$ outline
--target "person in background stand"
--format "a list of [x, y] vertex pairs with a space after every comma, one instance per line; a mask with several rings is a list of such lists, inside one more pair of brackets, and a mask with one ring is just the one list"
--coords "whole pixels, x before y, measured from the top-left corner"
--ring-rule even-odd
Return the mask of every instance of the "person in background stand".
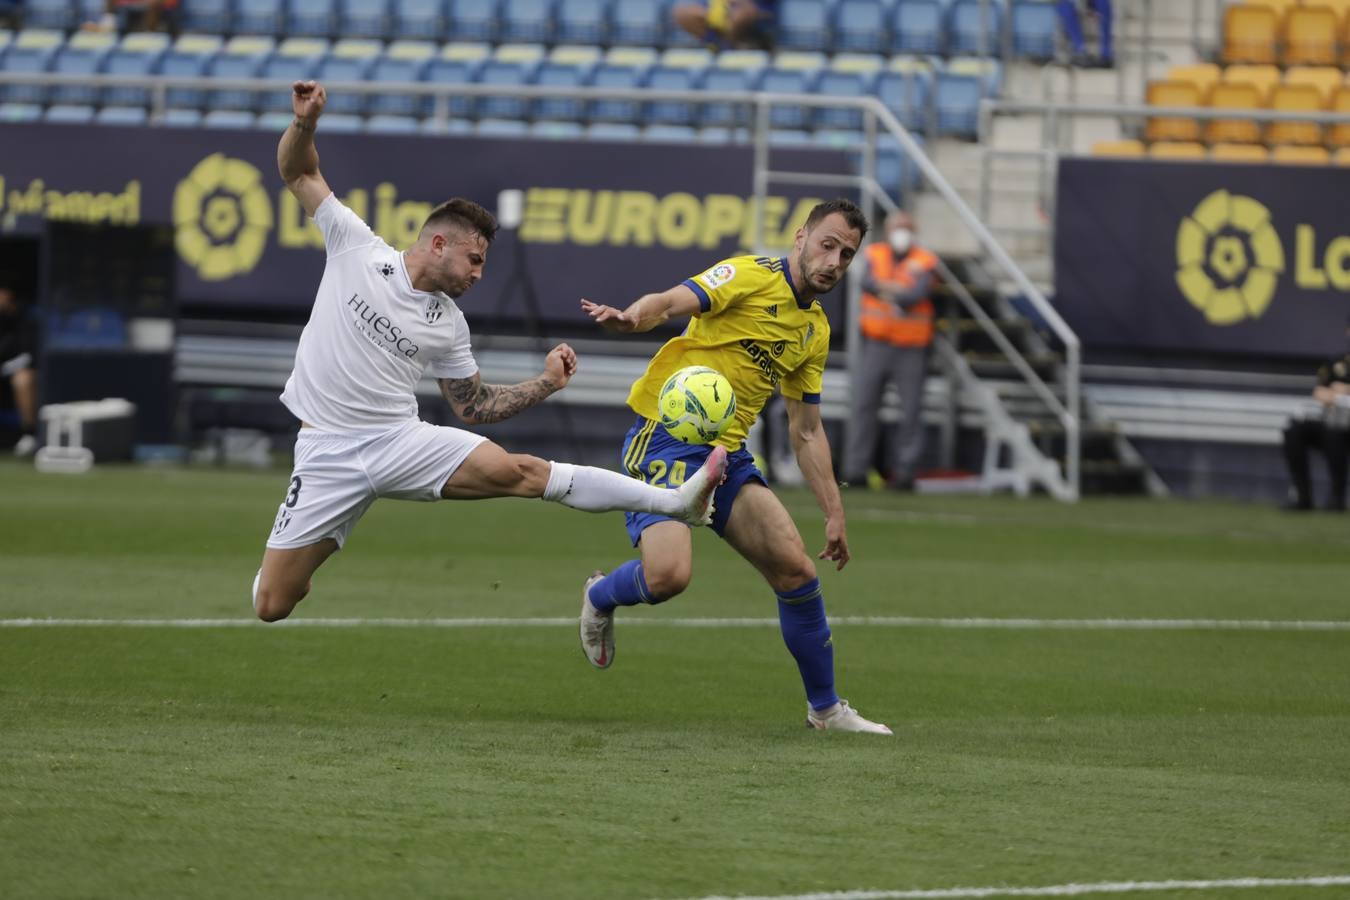
[[869, 245], [866, 251], [868, 268], [864, 277], [860, 324], [862, 336], [852, 394], [852, 407], [843, 466], [844, 481], [852, 486], [864, 486], [875, 451], [879, 432], [882, 395], [888, 379], [896, 383], [901, 399], [901, 424], [890, 467], [889, 486], [900, 490], [912, 489], [916, 466], [924, 446], [922, 412], [929, 346], [933, 338], [935, 310], [929, 296], [938, 262], [937, 256], [916, 244], [916, 225], [911, 215], [899, 210], [886, 219], [886, 239]]
[[35, 322], [20, 302], [14, 290], [0, 285], [0, 376], [7, 384], [20, 420], [21, 436], [12, 449], [15, 456], [31, 456], [37, 448], [36, 430], [37, 418], [37, 343]]
[[1087, 53], [1080, 13], [1078, 8], [1079, 0], [1057, 0], [1057, 7], [1065, 33], [1071, 48], [1074, 64], [1085, 67], [1100, 68], [1111, 68], [1114, 64], [1112, 37], [1112, 22], [1113, 14], [1111, 0], [1090, 0], [1091, 11], [1096, 15], [1099, 41], [1099, 53], [1095, 58]]
[[1331, 511], [1345, 512], [1347, 499], [1347, 469], [1350, 462], [1350, 352], [1341, 358], [1325, 364], [1319, 368], [1316, 386], [1312, 396], [1319, 405], [1311, 414], [1291, 419], [1283, 433], [1283, 448], [1291, 479], [1291, 496], [1284, 508], [1294, 511], [1307, 511], [1313, 509], [1309, 459], [1310, 448], [1319, 447], [1325, 456], [1331, 483], [1330, 497], [1326, 508]]
[[754, 49], [773, 50], [777, 0], [706, 0], [706, 2], [681, 3], [674, 6], [670, 14], [676, 25], [713, 49]]

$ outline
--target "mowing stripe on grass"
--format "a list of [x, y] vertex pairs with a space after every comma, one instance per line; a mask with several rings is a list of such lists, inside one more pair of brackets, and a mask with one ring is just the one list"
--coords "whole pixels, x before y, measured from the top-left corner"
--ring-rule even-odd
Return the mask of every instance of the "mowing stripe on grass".
[[1337, 875], [1296, 878], [1240, 878], [1236, 879], [1117, 882], [1054, 885], [1038, 887], [985, 887], [920, 890], [864, 890], [785, 895], [747, 896], [743, 895], [706, 897], [701, 900], [961, 900], [971, 898], [1082, 896], [1091, 894], [1126, 893], [1185, 890], [1211, 890], [1235, 888], [1350, 886], [1350, 875]]
[[[1350, 631], [1350, 620], [1122, 619], [941, 618], [867, 616], [831, 617], [831, 625], [912, 628], [1031, 630], [1133, 630]], [[483, 618], [300, 618], [269, 624], [250, 618], [121, 619], [99, 618], [28, 618], [0, 619], [0, 628], [102, 627], [182, 628], [281, 627], [353, 628], [370, 627], [477, 628], [486, 627], [576, 627], [576, 618], [540, 617], [487, 617]], [[660, 618], [624, 617], [624, 626], [645, 626], [707, 628], [779, 627], [778, 618]]]

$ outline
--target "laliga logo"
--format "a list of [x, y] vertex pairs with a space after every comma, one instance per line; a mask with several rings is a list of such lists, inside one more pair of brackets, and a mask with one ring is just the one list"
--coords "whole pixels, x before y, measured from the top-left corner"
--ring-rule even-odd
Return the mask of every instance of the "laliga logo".
[[217, 281], [249, 272], [258, 264], [273, 224], [272, 206], [259, 171], [249, 163], [217, 153], [203, 159], [176, 188], [173, 201], [176, 247], [183, 260], [194, 267], [204, 281]]
[[1284, 251], [1265, 207], [1253, 199], [1217, 190], [1201, 201], [1190, 215], [1182, 220], [1176, 236], [1177, 271], [1176, 283], [1188, 301], [1203, 312], [1208, 322], [1215, 325], [1228, 325], [1261, 316], [1273, 297], [1279, 276], [1285, 269]]

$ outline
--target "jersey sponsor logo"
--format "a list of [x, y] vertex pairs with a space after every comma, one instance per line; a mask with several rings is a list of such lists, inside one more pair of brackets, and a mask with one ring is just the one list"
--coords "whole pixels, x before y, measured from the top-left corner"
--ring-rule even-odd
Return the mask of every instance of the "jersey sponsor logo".
[[785, 351], [786, 342], [781, 340], [774, 342], [771, 346], [772, 355], [776, 358], [781, 357]]
[[740, 344], [755, 364], [769, 380], [772, 385], [778, 385], [781, 376], [774, 363], [772, 351], [766, 349], [748, 338], [740, 340]]
[[723, 263], [716, 266], [699, 276], [700, 280], [712, 291], [731, 281], [736, 275], [735, 267], [727, 263]]
[[347, 308], [356, 313], [356, 318], [351, 321], [374, 344], [391, 353], [411, 359], [417, 354], [420, 347], [407, 336], [405, 330], [395, 323], [387, 316], [379, 313], [357, 294], [353, 294], [346, 303]]

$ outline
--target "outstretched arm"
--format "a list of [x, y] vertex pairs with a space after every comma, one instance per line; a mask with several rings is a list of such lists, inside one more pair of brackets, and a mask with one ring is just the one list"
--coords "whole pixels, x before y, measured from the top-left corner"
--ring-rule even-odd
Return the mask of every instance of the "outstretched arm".
[[312, 217], [320, 204], [331, 192], [319, 169], [319, 158], [314, 143], [315, 128], [326, 101], [326, 91], [315, 81], [294, 82], [292, 100], [295, 119], [283, 134], [278, 146], [277, 162], [280, 173], [288, 188], [299, 200], [308, 215]]
[[565, 386], [576, 371], [577, 365], [575, 352], [567, 344], [559, 344], [546, 357], [544, 372], [535, 378], [513, 385], [497, 385], [483, 384], [479, 373], [464, 379], [437, 379], [443, 397], [461, 420], [469, 424], [488, 424], [504, 420], [536, 405]]
[[623, 310], [581, 299], [581, 309], [605, 330], [619, 333], [646, 332], [671, 319], [690, 316], [700, 311], [700, 301], [695, 292], [683, 283], [664, 292], [644, 295]]
[[842, 499], [833, 472], [832, 456], [821, 418], [819, 405], [785, 398], [789, 424], [789, 436], [799, 466], [821, 509], [825, 513], [826, 545], [817, 558], [835, 560], [839, 571], [850, 560]]

